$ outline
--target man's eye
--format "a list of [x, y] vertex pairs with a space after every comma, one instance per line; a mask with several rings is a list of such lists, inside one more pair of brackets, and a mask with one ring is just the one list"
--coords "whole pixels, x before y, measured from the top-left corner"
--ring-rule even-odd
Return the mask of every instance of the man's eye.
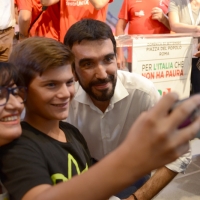
[[90, 62], [85, 62], [84, 64], [83, 62], [83, 67], [91, 67], [92, 65], [92, 63]]
[[112, 62], [114, 58], [112, 55], [112, 57], [110, 56], [108, 57], [106, 57], [105, 60], [107, 62]]

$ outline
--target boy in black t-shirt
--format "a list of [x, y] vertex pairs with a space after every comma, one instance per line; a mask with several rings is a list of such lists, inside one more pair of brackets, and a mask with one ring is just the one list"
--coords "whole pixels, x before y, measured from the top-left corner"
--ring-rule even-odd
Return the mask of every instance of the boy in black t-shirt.
[[[74, 94], [74, 80], [71, 67], [74, 58], [72, 54], [65, 45], [52, 39], [44, 38], [29, 38], [18, 44], [13, 51], [10, 57], [10, 61], [16, 64], [19, 73], [24, 77], [27, 89], [27, 101], [25, 102], [26, 112], [22, 127], [23, 131], [21, 137], [8, 145], [1, 147], [1, 178], [7, 189], [10, 195], [11, 199], [24, 200], [54, 200], [59, 199], [80, 200], [94, 200], [107, 199], [113, 194], [118, 192], [135, 181], [143, 175], [154, 169], [172, 161], [188, 150], [188, 140], [192, 138], [199, 128], [200, 118], [197, 118], [192, 124], [185, 128], [178, 130], [180, 124], [196, 107], [200, 105], [200, 96], [198, 95], [185, 102], [169, 114], [168, 112], [178, 97], [173, 94], [166, 95], [155, 108], [139, 117], [131, 129], [124, 142], [114, 151], [96, 164], [87, 171], [90, 164], [90, 156], [84, 139], [77, 129], [71, 125], [60, 121], [67, 117], [69, 104]], [[84, 60], [86, 63], [85, 67], [93, 67], [88, 65], [87, 60]], [[166, 124], [164, 128], [160, 124]], [[145, 134], [148, 130], [149, 134]]]
[[[17, 199], [28, 198], [36, 194], [38, 184], [43, 189], [47, 188], [51, 185], [68, 180], [73, 176], [81, 173], [87, 170], [90, 165], [90, 155], [85, 140], [78, 130], [73, 126], [67, 123], [60, 121], [68, 117], [68, 109], [70, 101], [74, 95], [74, 80], [71, 68], [71, 64], [73, 60], [73, 55], [64, 45], [53, 40], [38, 38], [36, 39], [30, 39], [28, 43], [24, 42], [27, 55], [23, 55], [24, 59], [29, 58], [26, 62], [21, 55], [24, 50], [20, 46], [16, 47], [15, 56], [12, 53], [11, 61], [18, 56], [22, 58], [16, 64], [19, 69], [19, 73], [25, 78], [25, 84], [28, 88], [28, 92], [26, 104], [26, 112], [22, 126], [22, 137], [10, 144], [9, 156], [11, 159], [3, 165], [4, 173], [8, 175], [7, 179], [3, 176], [3, 182], [5, 179], [5, 184], [9, 191], [11, 199]], [[1, 150], [6, 152], [8, 147]], [[18, 176], [12, 179], [16, 173]], [[13, 181], [6, 181], [10, 178]], [[32, 52], [31, 56], [29, 52]]]

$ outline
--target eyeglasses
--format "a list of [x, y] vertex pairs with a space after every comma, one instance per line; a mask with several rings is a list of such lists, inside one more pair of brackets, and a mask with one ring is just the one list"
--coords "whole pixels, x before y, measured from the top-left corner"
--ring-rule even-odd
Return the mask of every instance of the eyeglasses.
[[27, 95], [27, 91], [26, 87], [20, 86], [14, 88], [0, 87], [0, 106], [1, 106], [5, 105], [8, 101], [9, 99], [9, 95], [11, 94], [16, 97], [15, 98], [19, 100], [20, 103], [24, 103], [26, 101]]

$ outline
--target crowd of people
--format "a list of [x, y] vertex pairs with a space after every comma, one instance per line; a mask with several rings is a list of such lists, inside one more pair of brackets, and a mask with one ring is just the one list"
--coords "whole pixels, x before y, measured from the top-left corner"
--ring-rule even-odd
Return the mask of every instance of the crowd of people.
[[[125, 28], [129, 23], [128, 34], [161, 34], [173, 32], [199, 32], [199, 11], [200, 5], [197, 0], [185, 1], [186, 7], [183, 1], [174, 0], [168, 1], [135, 2], [124, 0], [120, 12], [115, 34], [105, 22], [107, 9], [112, 0], [92, 0], [88, 1], [56, 0], [10, 0], [0, 4], [0, 135], [0, 179], [7, 191], [11, 200], [54, 199], [103, 199], [108, 199], [113, 195], [114, 199], [141, 200], [151, 199], [157, 194], [180, 172], [184, 172], [191, 161], [191, 151], [189, 147], [189, 140], [193, 139], [200, 128], [200, 117], [195, 118], [193, 122], [186, 127], [178, 128], [200, 104], [200, 95], [195, 95], [172, 110], [173, 104], [178, 100], [178, 96], [173, 93], [168, 94], [161, 99], [157, 90], [151, 81], [137, 74], [119, 70], [125, 68], [125, 60], [122, 49], [118, 49], [114, 35], [124, 34]], [[19, 43], [12, 49], [12, 42], [16, 20], [19, 26]], [[192, 80], [194, 94], [198, 89], [198, 73], [195, 73], [197, 63], [195, 59], [192, 69], [195, 76]], [[182, 18], [186, 11], [191, 18], [191, 22]], [[128, 67], [131, 72], [131, 58], [129, 49]], [[25, 114], [22, 120], [20, 116], [25, 105]], [[152, 177], [151, 174], [153, 169], [157, 169]]]

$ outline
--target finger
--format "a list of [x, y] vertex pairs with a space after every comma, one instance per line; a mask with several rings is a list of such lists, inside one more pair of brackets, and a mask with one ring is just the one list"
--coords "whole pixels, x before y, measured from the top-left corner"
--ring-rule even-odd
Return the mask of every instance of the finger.
[[162, 16], [162, 14], [160, 13], [154, 13], [152, 16], [159, 18], [163, 17]]
[[200, 43], [198, 43], [197, 49], [200, 50]]
[[200, 96], [199, 94], [191, 97], [186, 100], [185, 100], [176, 106], [170, 114], [169, 116], [171, 124], [174, 128], [175, 128], [181, 125], [192, 113], [196, 108], [197, 110], [199, 105], [200, 107]]
[[200, 57], [200, 51], [196, 52], [194, 56], [199, 57]]
[[152, 12], [162, 12], [162, 9], [161, 9], [157, 7], [156, 7], [152, 9]]
[[154, 14], [153, 16], [152, 14], [152, 19], [154, 20], [158, 20], [158, 21], [163, 17], [158, 14]]
[[157, 20], [159, 18], [157, 16], [153, 15], [152, 14], [152, 18], [153, 20]]
[[126, 67], [126, 63], [124, 62], [122, 62], [122, 66], [124, 70]]
[[168, 115], [169, 113], [169, 111], [177, 100], [178, 100], [178, 94], [171, 92], [172, 93], [168, 93], [162, 97], [159, 101], [154, 107], [154, 108], [150, 110], [151, 114], [155, 117], [159, 117]]
[[152, 7], [152, 11], [158, 10], [158, 7], [154, 7], [153, 9]]
[[178, 130], [172, 139], [172, 142], [174, 146], [177, 146], [177, 149], [178, 157], [187, 152], [188, 152], [189, 148], [189, 141], [193, 139], [200, 130], [200, 118], [198, 118], [190, 125], [182, 129]]
[[160, 13], [156, 10], [155, 10], [151, 12], [152, 16], [153, 14], [157, 14]]
[[189, 150], [190, 148], [189, 141], [185, 142], [187, 143], [182, 144], [176, 148], [176, 151], [174, 159], [175, 160], [184, 154], [186, 154]]
[[120, 63], [117, 63], [117, 68], [120, 69]]
[[123, 62], [119, 62], [121, 63], [118, 63], [118, 69], [122, 70], [123, 68], [124, 70], [123, 66]]

